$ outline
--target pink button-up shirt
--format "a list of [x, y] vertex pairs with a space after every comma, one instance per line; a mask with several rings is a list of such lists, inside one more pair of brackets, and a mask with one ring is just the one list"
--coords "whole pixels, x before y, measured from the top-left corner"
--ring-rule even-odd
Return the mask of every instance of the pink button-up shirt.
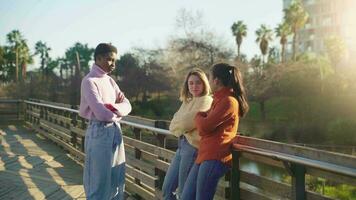
[[[89, 119], [94, 119], [107, 122], [118, 121], [124, 116], [128, 115], [131, 111], [131, 104], [126, 97], [121, 103], [117, 102], [118, 95], [121, 91], [115, 81], [104, 71], [98, 66], [94, 64], [91, 70], [83, 79], [81, 85], [81, 98], [80, 102], [79, 115], [84, 118]], [[114, 113], [105, 107], [104, 104], [111, 104], [117, 111]]]

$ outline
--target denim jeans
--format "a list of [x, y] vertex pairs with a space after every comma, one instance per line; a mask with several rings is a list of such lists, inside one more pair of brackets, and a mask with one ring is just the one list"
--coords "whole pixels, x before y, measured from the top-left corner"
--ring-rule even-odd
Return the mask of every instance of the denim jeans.
[[190, 172], [184, 187], [182, 194], [182, 200], [212, 200], [216, 191], [219, 179], [229, 170], [229, 167], [220, 161], [216, 160], [207, 160], [209, 161], [204, 161], [200, 164], [194, 164]]
[[83, 178], [85, 192], [87, 200], [108, 200], [112, 199], [119, 200], [123, 199], [124, 194], [125, 176], [125, 155], [121, 153], [124, 144], [122, 138], [120, 124], [113, 122], [102, 122], [91, 120], [85, 135], [85, 160]]
[[164, 181], [162, 189], [163, 195], [163, 200], [174, 200], [178, 199], [174, 194], [178, 188], [177, 196], [179, 197], [181, 194], [185, 183], [191, 168], [193, 165], [197, 155], [197, 149], [190, 144], [184, 136], [181, 136], [178, 141], [178, 148], [167, 171]]

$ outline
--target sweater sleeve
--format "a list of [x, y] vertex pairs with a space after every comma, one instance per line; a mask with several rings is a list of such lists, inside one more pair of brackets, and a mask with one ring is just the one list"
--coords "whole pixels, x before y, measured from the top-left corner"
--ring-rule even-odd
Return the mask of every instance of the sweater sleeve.
[[180, 126], [184, 133], [189, 132], [194, 129], [196, 128], [195, 122], [194, 119], [197, 113], [200, 112], [204, 112], [210, 109], [212, 101], [212, 98], [209, 96], [204, 96], [206, 97], [202, 97], [196, 102], [191, 110], [185, 113], [179, 118], [178, 125]]
[[195, 102], [191, 110], [187, 111], [186, 111], [185, 107], [189, 105], [183, 103], [181, 107], [178, 111], [174, 116], [171, 122], [170, 127], [170, 131], [175, 135], [178, 137], [183, 134], [189, 132], [194, 129], [196, 128], [194, 120], [196, 114], [200, 111], [205, 111], [209, 109], [211, 105], [212, 99], [210, 96], [206, 96], [200, 98]]
[[185, 105], [183, 102], [182, 104], [178, 110], [174, 115], [170, 123], [169, 130], [171, 133], [177, 137], [180, 137], [183, 133], [178, 124], [177, 121], [179, 121], [179, 119], [181, 112], [183, 109]]
[[[118, 102], [116, 98], [115, 103], [113, 106], [117, 111], [114, 113], [119, 117], [127, 116], [131, 111], [132, 109], [132, 107], [128, 99], [126, 97], [122, 102]], [[117, 84], [116, 83], [113, 79], [110, 79], [113, 86], [115, 90], [116, 96], [117, 99], [118, 95], [121, 91]]]
[[237, 107], [236, 102], [229, 98], [225, 98], [216, 104], [216, 105], [214, 109], [210, 110], [210, 112], [206, 113], [198, 113], [195, 118], [196, 125], [198, 131], [201, 136], [212, 134], [213, 134], [215, 129], [223, 123], [228, 120], [232, 118], [232, 117], [236, 111]]
[[82, 83], [82, 88], [81, 86], [83, 96], [88, 104], [90, 109], [93, 113], [96, 119], [102, 121], [114, 121], [112, 120], [117, 116], [104, 106], [104, 103], [99, 95], [97, 87], [93, 81], [89, 79], [84, 79]]

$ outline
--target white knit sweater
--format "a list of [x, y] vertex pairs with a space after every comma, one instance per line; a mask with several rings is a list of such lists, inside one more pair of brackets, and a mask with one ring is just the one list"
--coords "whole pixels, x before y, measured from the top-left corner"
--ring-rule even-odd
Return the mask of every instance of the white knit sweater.
[[178, 137], [184, 134], [190, 144], [197, 148], [199, 147], [200, 136], [199, 135], [196, 129], [194, 121], [195, 116], [198, 112], [202, 111], [204, 112], [210, 109], [211, 104], [213, 100], [211, 96], [205, 96], [199, 97], [195, 97], [191, 100], [188, 102], [183, 102], [181, 106], [178, 111], [174, 114], [173, 118], [171, 121], [169, 129], [171, 133]]

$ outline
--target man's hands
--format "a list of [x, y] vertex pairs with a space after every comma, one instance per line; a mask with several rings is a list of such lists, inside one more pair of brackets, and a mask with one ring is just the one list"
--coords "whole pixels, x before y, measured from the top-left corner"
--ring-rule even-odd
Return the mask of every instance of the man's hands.
[[125, 97], [124, 93], [123, 92], [119, 92], [118, 96], [117, 97], [116, 103], [122, 103], [124, 101]]
[[[123, 92], [120, 92], [117, 97], [116, 102], [117, 103], [122, 103], [124, 101], [125, 97]], [[115, 113], [115, 112], [119, 111], [111, 104], [104, 104], [105, 107], [111, 111]]]
[[114, 108], [111, 104], [104, 104], [105, 107], [114, 113], [118, 110], [115, 108]]

